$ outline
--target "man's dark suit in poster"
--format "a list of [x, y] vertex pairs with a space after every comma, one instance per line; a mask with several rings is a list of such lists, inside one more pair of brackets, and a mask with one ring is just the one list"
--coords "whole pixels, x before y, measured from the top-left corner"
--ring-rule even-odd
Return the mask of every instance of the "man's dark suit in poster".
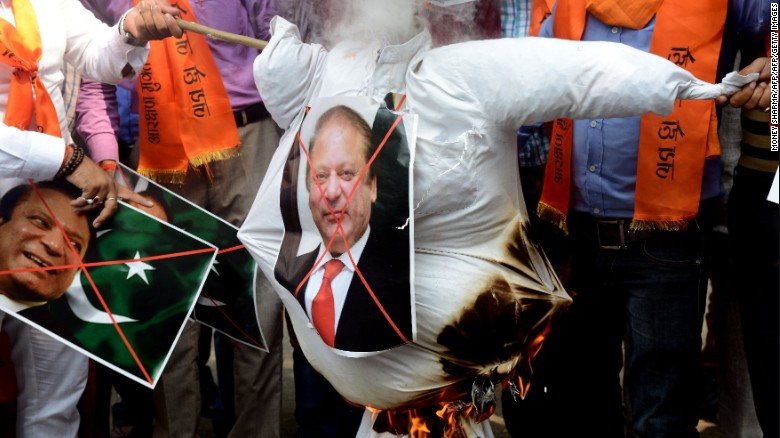
[[410, 134], [401, 115], [383, 106], [372, 105], [365, 99], [351, 97], [319, 100], [313, 104], [295, 143], [291, 146], [282, 181], [280, 203], [285, 232], [275, 268], [275, 279], [294, 295], [311, 319], [315, 300], [322, 286], [324, 264], [335, 257], [343, 262], [344, 268], [333, 281], [334, 308], [336, 324], [333, 347], [344, 354], [378, 352], [411, 342], [415, 335], [413, 283], [413, 225], [410, 196], [412, 155], [409, 140]]

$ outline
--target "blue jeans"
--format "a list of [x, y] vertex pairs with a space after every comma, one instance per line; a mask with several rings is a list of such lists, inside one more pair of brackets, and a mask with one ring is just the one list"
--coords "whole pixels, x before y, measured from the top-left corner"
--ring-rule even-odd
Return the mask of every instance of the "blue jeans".
[[[541, 381], [532, 379], [531, 390], [555, 413], [546, 426], [548, 436], [575, 436], [624, 437], [626, 423], [635, 436], [646, 438], [697, 437], [699, 379], [701, 332], [706, 286], [703, 233], [697, 229], [680, 232], [655, 232], [621, 250], [599, 248], [591, 228], [577, 226], [577, 214], [570, 218], [570, 234], [564, 241], [562, 279], [573, 299], [570, 309], [554, 321], [552, 331], [542, 350], [546, 350], [534, 364], [544, 377]], [[623, 341], [626, 345], [625, 383], [629, 399], [624, 407], [619, 374], [623, 366]]]

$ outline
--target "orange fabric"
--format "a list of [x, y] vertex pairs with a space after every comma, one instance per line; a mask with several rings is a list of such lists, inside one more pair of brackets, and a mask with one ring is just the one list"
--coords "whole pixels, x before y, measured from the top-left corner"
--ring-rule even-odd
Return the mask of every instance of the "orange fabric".
[[[138, 79], [139, 107], [139, 141], [141, 148], [139, 164], [139, 173], [158, 181], [170, 183], [182, 183], [190, 166], [197, 167], [212, 161], [238, 156], [240, 141], [232, 109], [219, 72], [204, 35], [188, 31], [181, 39], [167, 38], [160, 41], [151, 41], [151, 50], [147, 61]], [[176, 4], [181, 11], [181, 18], [188, 21], [197, 22], [187, 0], [177, 0]]]
[[[635, 202], [634, 228], [679, 228], [698, 214], [704, 163], [707, 156], [719, 155], [719, 145], [714, 101], [687, 101], [679, 101], [670, 115], [663, 117], [651, 114], [643, 117], [641, 126]], [[722, 34], [728, 8], [727, 0], [711, 0], [707, 1], [681, 1], [673, 7], [662, 7], [658, 12], [650, 51], [668, 58], [700, 79], [710, 82], [715, 82], [722, 40]]]
[[663, 0], [590, 0], [587, 6], [587, 11], [604, 23], [609, 25], [626, 27], [637, 30], [645, 27], [657, 12], [662, 4]]
[[[678, 101], [671, 115], [665, 116], [646, 114], [641, 120], [633, 228], [679, 229], [698, 214], [703, 170], [705, 158], [719, 154], [714, 101]], [[715, 82], [723, 30], [727, 9], [727, 0], [709, 0], [705, 1], [667, 1], [658, 10], [649, 52], [665, 57], [704, 81]], [[557, 216], [556, 221], [565, 229], [565, 215], [568, 208], [569, 187], [548, 183], [546, 178], [539, 210], [540, 216], [548, 218]], [[579, 13], [586, 0], [558, 2], [553, 30], [564, 35], [578, 35], [577, 39], [581, 39], [585, 16]], [[571, 139], [561, 141], [561, 150], [551, 147], [546, 173], [554, 172], [557, 164], [554, 154], [565, 155], [557, 161], [571, 162]], [[552, 134], [554, 140], [556, 135], [571, 136], [571, 130], [563, 131], [557, 125]], [[563, 11], [561, 20], [556, 16]]]
[[556, 3], [554, 19], [552, 26], [553, 30], [553, 35], [557, 38], [572, 40], [581, 40], [585, 26], [587, 7], [587, 0], [561, 0]]
[[556, 119], [551, 130], [550, 149], [544, 177], [542, 198], [539, 203], [538, 214], [541, 218], [557, 225], [566, 232], [567, 230], [565, 218], [567, 213], [570, 199], [571, 169], [571, 157], [573, 134], [572, 136], [573, 123], [572, 119]]
[[333, 293], [331, 284], [333, 279], [342, 271], [344, 265], [339, 259], [332, 259], [325, 264], [325, 270], [320, 288], [312, 303], [312, 322], [321, 337], [326, 344], [332, 347], [335, 345], [335, 306]]
[[538, 36], [542, 23], [550, 16], [555, 0], [531, 0], [531, 11], [528, 35], [531, 36]]
[[559, 38], [574, 40], [580, 40], [585, 26], [586, 13], [589, 12], [605, 24], [628, 27], [632, 29], [643, 29], [657, 12], [661, 5], [663, 0], [561, 0], [556, 8], [555, 20], [553, 24], [554, 35]]
[[7, 107], [4, 119], [5, 124], [23, 130], [29, 130], [34, 114], [36, 122], [35, 130], [54, 136], [61, 137], [59, 121], [54, 105], [44, 85], [38, 76], [38, 64], [42, 55], [42, 47], [37, 20], [34, 9], [28, 0], [12, 0], [15, 26], [6, 20], [0, 18], [0, 48], [2, 52], [0, 62], [14, 69], [11, 80]]

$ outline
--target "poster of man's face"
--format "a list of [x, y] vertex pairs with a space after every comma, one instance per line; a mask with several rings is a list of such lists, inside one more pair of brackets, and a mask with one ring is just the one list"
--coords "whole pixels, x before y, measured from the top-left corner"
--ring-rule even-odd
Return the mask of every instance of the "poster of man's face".
[[[86, 215], [76, 213], [70, 204], [74, 191], [67, 183], [40, 183], [36, 191], [31, 184], [22, 184], [12, 189], [0, 199], [0, 271], [14, 271], [8, 275], [0, 275], [0, 293], [16, 301], [41, 302], [57, 299], [64, 294], [78, 271], [77, 266], [94, 240], [94, 230], [91, 225], [91, 219]], [[27, 270], [55, 266], [73, 266], [66, 269], [38, 270]]]
[[[152, 388], [156, 383], [214, 262], [217, 249], [211, 244], [167, 223], [171, 215], [163, 198], [153, 197], [155, 206], [142, 213], [121, 202], [115, 215], [98, 230], [91, 227], [99, 208], [86, 214], [77, 212], [69, 202], [81, 195], [81, 190], [60, 179], [33, 183], [4, 179], [0, 188], [0, 310], [41, 331], [133, 380]], [[5, 317], [3, 324], [19, 324]]]
[[410, 165], [413, 148], [413, 121], [367, 98], [342, 97], [316, 100], [312, 105], [290, 150], [280, 190], [280, 205], [285, 226], [285, 234], [275, 268], [276, 279], [296, 297], [324, 342], [343, 354], [383, 351], [412, 341], [415, 333], [414, 322], [412, 265], [413, 259], [413, 224], [410, 195], [411, 178]]

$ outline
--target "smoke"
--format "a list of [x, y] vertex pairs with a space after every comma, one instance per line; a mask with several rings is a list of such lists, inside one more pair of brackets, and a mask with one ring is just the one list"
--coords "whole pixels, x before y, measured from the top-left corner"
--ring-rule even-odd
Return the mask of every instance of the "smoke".
[[418, 12], [423, 2], [419, 0], [329, 0], [327, 10], [322, 12], [326, 20], [323, 28], [326, 41], [331, 45], [347, 39], [362, 41], [379, 41], [386, 44], [396, 44], [406, 41], [421, 31], [424, 24], [420, 22]]
[[[443, 0], [439, 1], [431, 0], [424, 9], [424, 14], [428, 28], [432, 34], [434, 45], [437, 46], [485, 38], [484, 29], [479, 25], [483, 23], [478, 14], [478, 1]], [[480, 0], [485, 3], [496, 0]]]
[[283, 0], [289, 2], [286, 15], [295, 23], [299, 25], [305, 40], [321, 43], [331, 47], [342, 40], [377, 41], [384, 44], [397, 44], [408, 40], [427, 27], [431, 32], [437, 45], [482, 38], [481, 31], [476, 24], [477, 8], [478, 2], [473, 0], [322, 0], [314, 2], [307, 0]]
[[484, 32], [484, 20], [479, 13], [479, 4], [492, 3], [494, 9], [498, 9], [498, 0], [317, 0], [277, 0], [277, 8], [282, 15], [299, 26], [304, 41], [320, 43], [330, 47], [345, 39], [386, 44], [396, 44], [406, 41], [427, 27], [433, 36], [434, 46], [488, 37]]

